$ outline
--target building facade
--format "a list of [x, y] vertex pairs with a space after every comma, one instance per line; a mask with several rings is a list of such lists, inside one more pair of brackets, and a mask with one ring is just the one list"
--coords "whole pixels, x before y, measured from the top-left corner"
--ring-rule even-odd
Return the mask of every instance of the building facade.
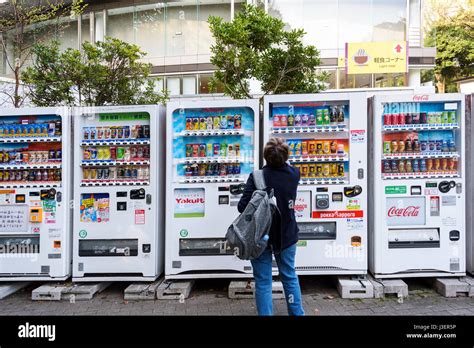
[[[272, 16], [282, 18], [288, 29], [303, 28], [306, 32], [305, 43], [314, 45], [321, 51], [322, 69], [330, 73], [329, 88], [369, 88], [415, 86], [420, 85], [420, 71], [434, 67], [436, 48], [423, 48], [422, 25], [422, 0], [208, 0], [158, 1], [140, 0], [100, 1], [90, 1], [84, 14], [74, 19], [63, 19], [67, 24], [57, 35], [63, 48], [79, 48], [82, 42], [102, 40], [107, 35], [138, 45], [147, 53], [146, 60], [153, 65], [153, 76], [161, 77], [160, 88], [167, 88], [172, 96], [204, 94], [209, 93], [208, 82], [215, 68], [210, 62], [210, 50], [213, 40], [207, 21], [209, 16], [219, 16], [230, 21], [246, 2], [259, 6]], [[338, 58], [344, 56], [344, 46], [346, 42], [382, 41], [405, 40], [409, 42], [409, 73], [348, 75], [343, 68], [338, 68]], [[0, 76], [8, 76], [8, 67], [3, 56], [0, 66]]]

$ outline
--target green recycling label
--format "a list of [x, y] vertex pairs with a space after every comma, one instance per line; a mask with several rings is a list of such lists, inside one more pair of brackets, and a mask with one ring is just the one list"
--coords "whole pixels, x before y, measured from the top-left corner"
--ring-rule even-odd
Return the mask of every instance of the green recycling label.
[[85, 230], [81, 230], [79, 233], [79, 237], [82, 238], [86, 238], [87, 236], [87, 231]]
[[406, 194], [407, 192], [407, 187], [405, 186], [388, 186], [386, 187], [385, 188], [385, 194]]

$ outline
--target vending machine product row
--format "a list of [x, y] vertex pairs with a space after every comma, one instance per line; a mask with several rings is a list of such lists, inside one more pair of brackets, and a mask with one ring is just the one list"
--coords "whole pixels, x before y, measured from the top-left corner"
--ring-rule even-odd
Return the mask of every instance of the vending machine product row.
[[466, 269], [466, 250], [465, 196], [466, 192], [464, 98], [461, 94], [414, 94], [410, 95], [397, 95], [375, 96], [370, 103], [371, 140], [369, 148], [370, 170], [370, 200], [369, 211], [371, 215], [369, 268], [376, 278], [397, 277], [446, 276], [463, 276]]
[[163, 271], [164, 245], [164, 215], [165, 119], [165, 108], [161, 106], [119, 106], [115, 107], [77, 108], [74, 112], [74, 143], [75, 155], [74, 178], [74, 219], [73, 281], [99, 281], [103, 280], [126, 281], [154, 280]]
[[259, 159], [258, 140], [259, 100], [217, 100], [181, 99], [167, 104], [167, 180], [165, 277], [169, 279], [179, 278], [226, 277], [247, 277], [253, 273], [250, 262], [240, 260], [226, 243], [225, 235], [229, 226], [238, 215], [237, 204], [242, 194], [243, 186], [251, 172], [258, 167]]
[[71, 270], [70, 205], [72, 180], [70, 172], [71, 154], [69, 112], [67, 108], [37, 108], [1, 109], [0, 114], [0, 281], [23, 280], [63, 280], [69, 277]]
[[295, 267], [298, 274], [367, 274], [367, 268], [367, 174], [367, 98], [364, 92], [356, 93], [331, 93], [296, 95], [274, 95], [264, 97], [264, 143], [271, 137], [285, 138], [290, 148], [289, 162], [300, 170], [301, 179], [294, 208], [299, 230]]

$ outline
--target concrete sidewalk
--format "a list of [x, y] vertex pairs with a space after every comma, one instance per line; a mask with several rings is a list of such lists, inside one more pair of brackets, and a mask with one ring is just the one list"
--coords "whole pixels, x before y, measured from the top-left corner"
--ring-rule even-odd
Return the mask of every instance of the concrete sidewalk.
[[[41, 282], [28, 287], [0, 301], [0, 315], [256, 315], [254, 300], [250, 299], [234, 300], [228, 299], [227, 289], [229, 284], [229, 280], [197, 280], [189, 298], [180, 303], [180, 300], [124, 301], [122, 292], [130, 283], [115, 283], [90, 301], [79, 301], [72, 303], [65, 301], [57, 302], [31, 301], [31, 291], [41, 285]], [[424, 279], [405, 279], [409, 287], [409, 297], [404, 299], [403, 303], [399, 303], [397, 298], [391, 297], [383, 299], [358, 299], [352, 300], [340, 298], [333, 280], [329, 277], [300, 277], [305, 311], [307, 315], [474, 315], [474, 298], [463, 297], [453, 298], [445, 298], [436, 293]], [[274, 310], [276, 315], [286, 315], [286, 305], [284, 300], [274, 300]]]

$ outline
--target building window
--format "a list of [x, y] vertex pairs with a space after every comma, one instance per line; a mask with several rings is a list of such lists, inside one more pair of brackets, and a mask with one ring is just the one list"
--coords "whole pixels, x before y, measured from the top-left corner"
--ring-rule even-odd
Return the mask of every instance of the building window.
[[375, 74], [374, 76], [375, 86], [373, 86], [377, 88], [388, 87], [403, 87], [408, 85], [407, 80], [407, 78], [405, 73], [390, 73], [386, 74]]
[[372, 74], [346, 74], [344, 69], [339, 69], [339, 88], [343, 89], [350, 88], [372, 88]]
[[327, 82], [327, 89], [335, 89], [337, 88], [336, 83], [336, 77], [337, 73], [336, 69], [332, 69], [334, 70], [323, 70], [326, 71], [328, 74], [329, 72], [329, 78]]
[[171, 97], [172, 96], [176, 96], [181, 95], [181, 77], [170, 76], [166, 78], [166, 87]]
[[[212, 78], [213, 74], [200, 74], [199, 77], [199, 94], [206, 94], [211, 93], [209, 85], [210, 79]], [[216, 91], [212, 92], [219, 94], [224, 93], [224, 86], [222, 83], [218, 83], [216, 87]]]
[[184, 76], [183, 79], [183, 95], [195, 95], [196, 93], [196, 76]]

